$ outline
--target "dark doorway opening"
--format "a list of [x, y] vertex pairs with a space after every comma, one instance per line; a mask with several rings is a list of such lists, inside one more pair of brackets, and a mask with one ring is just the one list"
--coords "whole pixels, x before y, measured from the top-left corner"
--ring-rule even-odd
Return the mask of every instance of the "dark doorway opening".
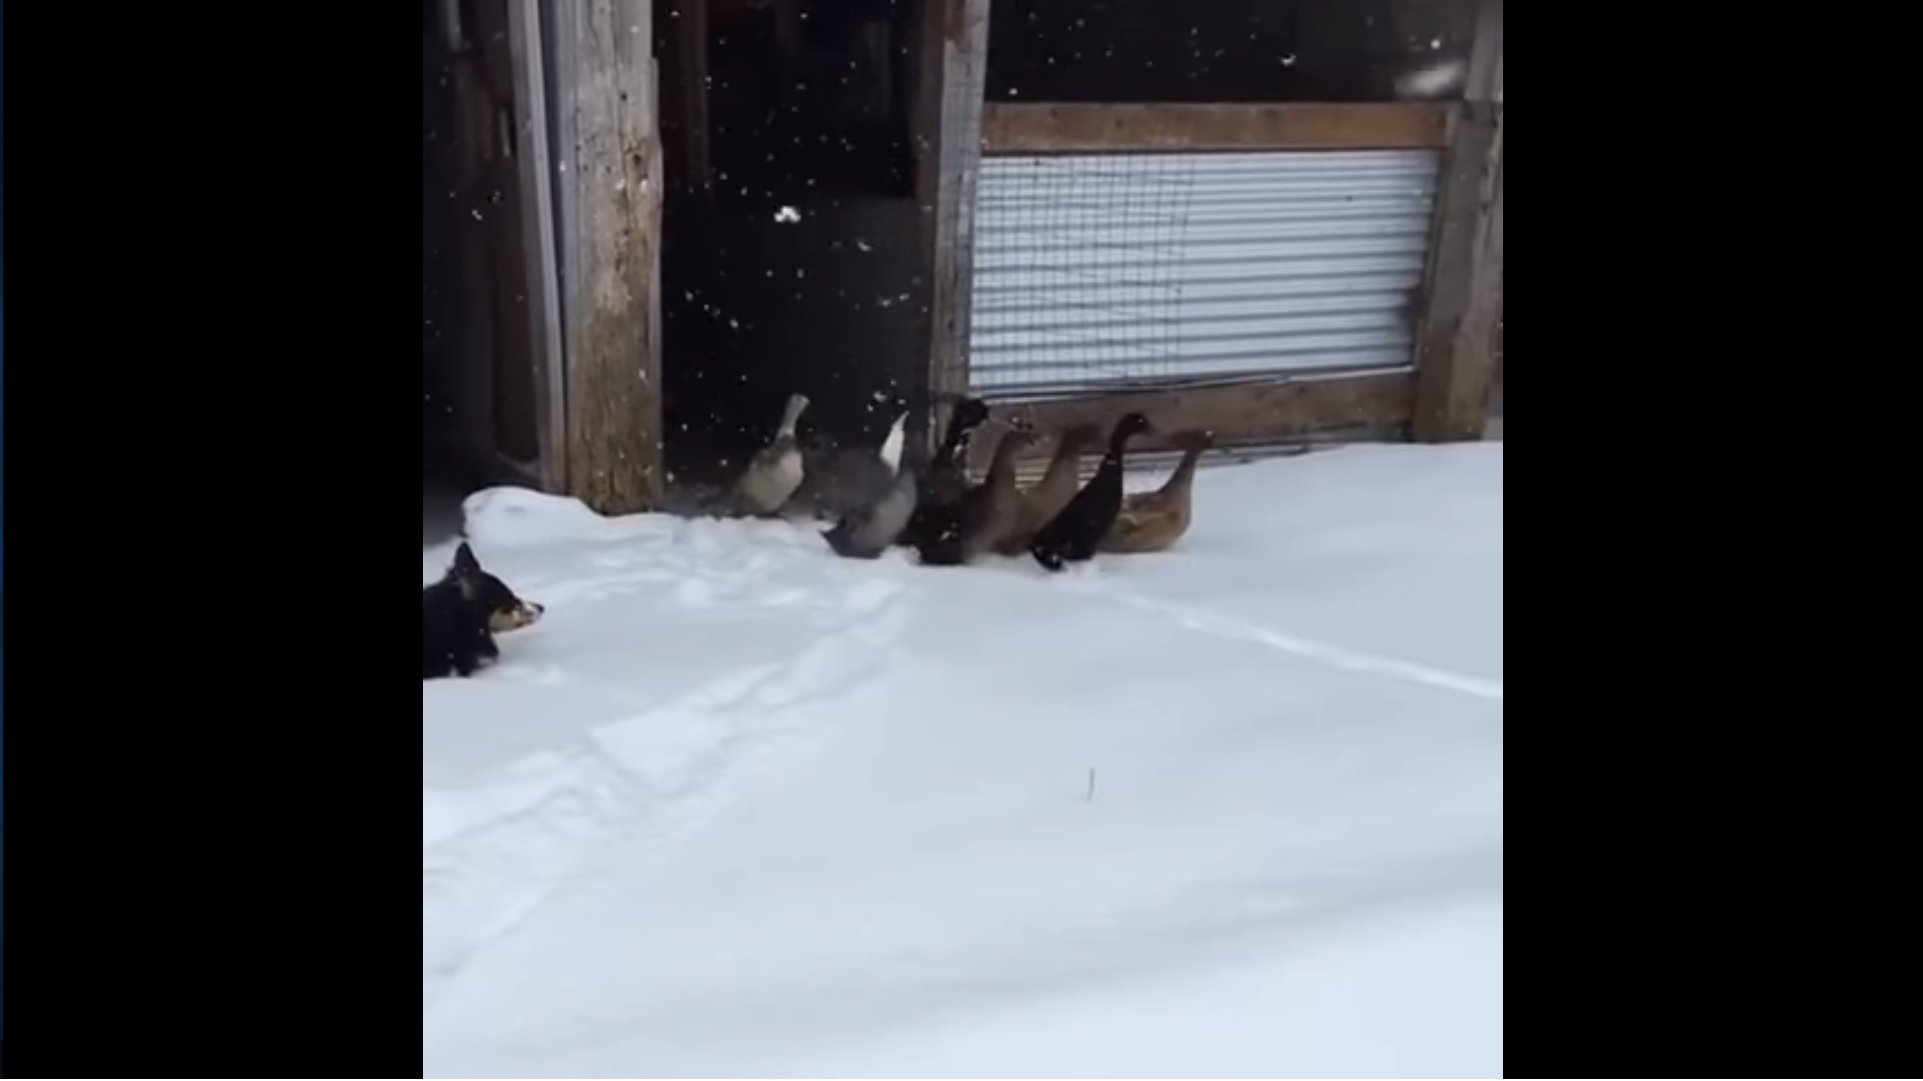
[[461, 498], [480, 487], [505, 483], [535, 484], [540, 456], [532, 350], [533, 316], [524, 246], [511, 61], [505, 0], [422, 0], [423, 177], [422, 434], [424, 539], [432, 542], [459, 530]]
[[924, 217], [915, 199], [912, 105], [917, 56], [911, 0], [661, 0], [655, 22], [666, 180], [662, 282], [665, 448], [675, 500], [683, 504], [711, 497], [772, 434], [791, 391], [810, 397], [799, 435], [810, 449], [879, 447], [922, 365], [926, 285], [921, 264]]

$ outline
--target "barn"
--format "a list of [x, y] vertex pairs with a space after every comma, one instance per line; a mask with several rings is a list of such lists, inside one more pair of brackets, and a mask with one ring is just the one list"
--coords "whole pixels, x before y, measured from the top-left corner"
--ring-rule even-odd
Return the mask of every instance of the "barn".
[[1144, 411], [1165, 431], [1207, 426], [1221, 445], [1260, 450], [1329, 439], [1480, 439], [1498, 372], [1502, 271], [1502, 0], [1086, 0], [424, 0], [424, 491], [514, 482], [574, 495], [607, 514], [677, 506], [678, 494], [718, 483], [772, 428], [790, 391], [809, 395], [803, 439], [828, 447], [877, 445], [901, 403], [922, 446], [942, 404], [966, 392], [1050, 427]]

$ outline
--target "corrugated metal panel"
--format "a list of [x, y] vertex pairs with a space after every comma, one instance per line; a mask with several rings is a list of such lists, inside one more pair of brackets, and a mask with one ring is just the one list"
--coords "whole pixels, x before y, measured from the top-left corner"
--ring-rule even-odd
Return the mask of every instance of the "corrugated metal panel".
[[1434, 150], [1057, 157], [994, 157], [983, 159], [976, 218], [970, 372], [973, 391], [992, 398], [1063, 394], [1131, 386], [1214, 381], [1329, 367], [1382, 369], [1408, 366], [1414, 352], [1406, 306], [1425, 263], [1439, 158]]

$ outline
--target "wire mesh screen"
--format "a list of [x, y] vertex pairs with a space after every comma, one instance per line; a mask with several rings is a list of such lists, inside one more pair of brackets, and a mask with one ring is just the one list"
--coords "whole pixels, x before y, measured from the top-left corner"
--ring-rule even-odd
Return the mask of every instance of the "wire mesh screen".
[[1192, 190], [1192, 158], [1164, 157], [1043, 157], [986, 159], [978, 193], [970, 373], [975, 391], [994, 397], [1067, 391], [1101, 383], [1165, 380], [1177, 374], [1179, 282], [1175, 274]]
[[1309, 370], [1390, 369], [1410, 365], [1414, 350], [1407, 308], [1426, 261], [1438, 166], [1434, 151], [1298, 151], [1253, 153], [1012, 156], [984, 158], [977, 183], [969, 378], [972, 391], [992, 399], [1051, 397], [1149, 387], [1223, 383]]

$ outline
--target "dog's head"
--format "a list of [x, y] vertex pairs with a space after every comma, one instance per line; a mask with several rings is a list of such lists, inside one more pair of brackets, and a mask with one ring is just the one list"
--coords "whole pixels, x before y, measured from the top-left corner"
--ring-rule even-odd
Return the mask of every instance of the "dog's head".
[[521, 600], [498, 578], [483, 569], [467, 543], [463, 542], [458, 548], [447, 576], [456, 586], [464, 598], [482, 608], [486, 612], [489, 631], [500, 633], [528, 627], [539, 621], [544, 613], [543, 605]]

